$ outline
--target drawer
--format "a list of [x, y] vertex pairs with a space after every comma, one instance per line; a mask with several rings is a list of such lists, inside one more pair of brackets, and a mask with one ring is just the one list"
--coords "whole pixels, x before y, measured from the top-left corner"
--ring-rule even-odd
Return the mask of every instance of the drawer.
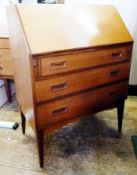
[[118, 101], [125, 98], [127, 93], [128, 82], [127, 81], [113, 85], [101, 88], [93, 91], [89, 91], [85, 93], [82, 93], [78, 95], [72, 96], [65, 98], [41, 105], [37, 106], [37, 109], [38, 123], [41, 128], [45, 126], [67, 120], [71, 118], [76, 117], [80, 115], [84, 115], [85, 113], [92, 112], [97, 112], [97, 110], [99, 110], [103, 108], [107, 105], [114, 104], [118, 103]]
[[9, 45], [9, 38], [0, 38], [0, 49], [6, 48], [10, 48]]
[[35, 94], [36, 100], [37, 102], [49, 100], [48, 99], [54, 98], [68, 94], [69, 94], [85, 90], [91, 88], [109, 83], [128, 78], [129, 76], [130, 65], [129, 62], [125, 62], [125, 63], [114, 65], [102, 67], [102, 68], [87, 70], [83, 72], [79, 72], [74, 74], [68, 74], [63, 76], [59, 76], [49, 79], [37, 81], [35, 81]]
[[10, 49], [0, 49], [0, 59], [10, 59]]
[[13, 76], [13, 64], [11, 59], [0, 59], [0, 75], [5, 76]]
[[49, 75], [71, 71], [92, 67], [113, 63], [119, 62], [121, 61], [130, 60], [131, 48], [130, 46], [123, 46], [121, 47], [112, 47], [108, 48], [104, 47], [105, 48], [91, 50], [80, 52], [73, 52], [68, 55], [56, 55], [54, 58], [53, 56], [47, 57], [49, 56], [45, 57], [37, 58], [39, 63], [37, 64], [39, 65], [37, 69], [36, 70], [35, 63], [34, 66], [34, 72], [38, 72], [37, 70], [38, 68], [39, 70], [39, 75], [37, 76], [41, 77]]

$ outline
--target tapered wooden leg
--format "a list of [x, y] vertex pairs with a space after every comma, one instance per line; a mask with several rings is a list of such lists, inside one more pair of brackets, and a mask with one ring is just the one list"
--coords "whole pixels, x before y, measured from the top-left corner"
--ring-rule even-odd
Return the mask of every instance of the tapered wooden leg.
[[43, 131], [38, 131], [37, 136], [37, 143], [38, 147], [39, 159], [40, 167], [43, 168], [44, 164], [44, 135]]
[[8, 100], [8, 102], [11, 102], [11, 96], [10, 83], [8, 79], [4, 79], [4, 83], [5, 87]]
[[21, 121], [22, 129], [22, 133], [25, 134], [26, 123], [26, 119], [22, 111], [21, 112]]
[[124, 104], [125, 100], [124, 100], [120, 102], [117, 108], [118, 118], [118, 130], [121, 134], [122, 126], [123, 117], [124, 109]]

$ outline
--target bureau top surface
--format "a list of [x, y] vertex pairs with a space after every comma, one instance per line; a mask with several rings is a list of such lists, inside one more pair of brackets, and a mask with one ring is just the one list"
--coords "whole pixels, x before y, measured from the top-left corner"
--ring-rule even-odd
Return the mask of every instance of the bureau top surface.
[[73, 6], [57, 4], [55, 5], [49, 5], [17, 5], [17, 10], [28, 42], [31, 54], [37, 54], [71, 49], [92, 47], [96, 46], [127, 42], [132, 41], [132, 38], [124, 24], [119, 14], [114, 6], [108, 5], [81, 5]]

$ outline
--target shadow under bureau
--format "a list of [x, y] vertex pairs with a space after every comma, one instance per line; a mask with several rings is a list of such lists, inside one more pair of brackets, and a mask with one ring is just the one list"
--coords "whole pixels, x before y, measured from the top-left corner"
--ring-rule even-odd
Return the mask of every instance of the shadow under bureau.
[[17, 95], [17, 99], [20, 105], [22, 124], [22, 130], [25, 134], [25, 123], [27, 119], [34, 130], [36, 134], [39, 157], [41, 168], [44, 164], [44, 135], [57, 129], [62, 127], [67, 124], [78, 120], [83, 117], [88, 113], [93, 113], [112, 108], [117, 107], [118, 111], [118, 129], [121, 133], [124, 106], [124, 102], [127, 96], [127, 91], [130, 71], [131, 57], [133, 41], [125, 26], [116, 10], [113, 6], [102, 6], [93, 5], [72, 7], [64, 5], [47, 5], [31, 6], [18, 5], [8, 7], [9, 26], [11, 41], [12, 58], [14, 59], [15, 67], [15, 80]]

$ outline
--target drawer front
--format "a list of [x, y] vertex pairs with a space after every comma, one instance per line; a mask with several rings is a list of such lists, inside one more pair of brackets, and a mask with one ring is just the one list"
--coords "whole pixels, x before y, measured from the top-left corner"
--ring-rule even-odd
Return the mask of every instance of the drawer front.
[[61, 99], [53, 102], [37, 106], [38, 123], [41, 128], [47, 125], [64, 121], [77, 116], [82, 115], [89, 112], [97, 112], [97, 110], [101, 109], [102, 105], [104, 107], [109, 104], [116, 103], [121, 99], [125, 98], [127, 93], [127, 87], [128, 81], [109, 86], [92, 91], [88, 91], [88, 92], [66, 98]]
[[[131, 49], [130, 46], [122, 46], [124, 47], [107, 48], [89, 51], [84, 52], [80, 53], [75, 53], [63, 56], [48, 57], [44, 57], [38, 60], [40, 61], [39, 66], [39, 77], [48, 76], [46, 75], [51, 75], [59, 73], [71, 71], [81, 69], [98, 66], [101, 65], [107, 64], [114, 63], [126, 60], [129, 60], [130, 58]], [[33, 69], [36, 71], [36, 68]]]
[[10, 59], [10, 49], [0, 49], [0, 59]]
[[1, 49], [6, 48], [10, 48], [9, 45], [9, 39], [7, 38], [0, 38], [0, 47]]
[[48, 99], [54, 98], [68, 94], [74, 93], [101, 85], [102, 85], [127, 78], [127, 80], [129, 76], [130, 64], [127, 62], [125, 63], [114, 65], [108, 66], [101, 68], [89, 70], [83, 72], [79, 72], [74, 74], [69, 74], [64, 76], [60, 76], [50, 79], [43, 80], [39, 81], [35, 81], [35, 90], [36, 100], [37, 102], [49, 100]]
[[0, 59], [0, 75], [5, 76], [13, 76], [13, 67], [12, 60], [10, 59]]

